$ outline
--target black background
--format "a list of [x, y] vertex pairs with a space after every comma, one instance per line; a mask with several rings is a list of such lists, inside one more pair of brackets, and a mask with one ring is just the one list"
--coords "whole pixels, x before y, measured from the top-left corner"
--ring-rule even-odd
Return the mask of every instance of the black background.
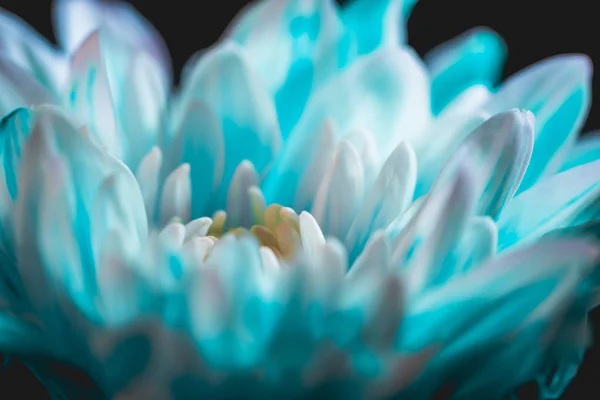
[[[549, 1], [545, 0], [422, 0], [416, 5], [408, 26], [409, 43], [422, 55], [436, 45], [476, 26], [487, 26], [502, 34], [508, 46], [509, 54], [504, 76], [508, 76], [532, 63], [559, 53], [584, 53], [590, 56], [596, 65], [600, 65], [599, 21], [600, 13], [595, 12], [598, 4], [596, 0]], [[179, 71], [186, 59], [198, 50], [214, 43], [220, 36], [233, 16], [248, 2], [235, 0], [192, 1], [188, 0], [146, 0], [132, 2], [159, 30], [169, 47], [173, 61], [174, 70]], [[600, 311], [592, 316], [596, 346], [589, 351], [579, 374], [563, 398], [577, 400], [600, 398], [600, 337]], [[0, 0], [0, 5], [23, 18], [44, 35], [53, 40], [51, 21], [51, 2], [47, 0], [22, 0], [18, 1]], [[0, 382], [0, 398], [44, 398], [34, 380], [26, 374], [22, 368], [15, 366]], [[594, 101], [584, 131], [600, 128], [600, 94]], [[600, 81], [594, 77], [593, 92], [597, 92]]]

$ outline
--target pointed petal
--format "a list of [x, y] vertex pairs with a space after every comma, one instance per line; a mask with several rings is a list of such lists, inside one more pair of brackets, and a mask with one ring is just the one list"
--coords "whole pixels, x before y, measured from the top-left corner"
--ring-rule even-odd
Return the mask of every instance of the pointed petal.
[[237, 168], [230, 183], [227, 200], [227, 226], [234, 228], [238, 227], [249, 228], [255, 223], [252, 210], [252, 205], [250, 197], [250, 188], [258, 186], [259, 177], [251, 162], [247, 161], [243, 161]]
[[590, 83], [593, 66], [587, 57], [578, 55], [562, 55], [540, 62], [509, 78], [506, 82], [483, 108], [493, 114], [515, 107], [529, 110], [535, 115], [536, 121], [535, 150], [519, 193], [531, 187], [542, 175], [556, 172], [559, 166], [561, 150], [567, 148], [575, 140], [583, 124], [590, 105]]
[[394, 151], [381, 169], [373, 187], [370, 191], [361, 205], [345, 239], [346, 246], [350, 251], [350, 260], [354, 259], [362, 249], [371, 235], [377, 230], [386, 229], [393, 220], [406, 210], [412, 201], [416, 179], [416, 159], [411, 146], [403, 142]]
[[169, 175], [166, 180], [162, 193], [160, 219], [162, 224], [166, 224], [175, 219], [179, 219], [186, 223], [190, 221], [191, 199], [190, 165], [184, 163]]
[[491, 89], [500, 79], [507, 52], [505, 44], [498, 34], [487, 28], [476, 28], [466, 32], [428, 52], [425, 56], [425, 61], [432, 77], [432, 110], [434, 114], [439, 113], [451, 100], [468, 87], [481, 84]]
[[54, 13], [53, 17], [57, 40], [68, 53], [73, 53], [86, 39], [91, 33], [101, 28], [110, 30], [112, 34], [131, 45], [137, 50], [142, 50], [150, 55], [159, 62], [165, 76], [170, 76], [170, 64], [168, 50], [158, 31], [130, 4], [126, 2], [116, 2], [80, 0], [56, 0], [53, 9]]
[[364, 173], [361, 161], [355, 148], [349, 142], [341, 141], [337, 147], [335, 155], [330, 167], [323, 177], [315, 198], [312, 208], [311, 213], [325, 234], [337, 237], [345, 236], [357, 212], [364, 193]]
[[505, 209], [498, 220], [499, 236], [499, 250], [503, 250], [511, 246], [533, 240], [552, 230], [588, 222], [596, 218], [598, 212], [596, 203], [600, 194], [600, 183], [598, 179], [600, 172], [600, 161], [596, 161], [579, 166], [545, 179], [530, 189], [517, 196]]
[[475, 181], [469, 163], [466, 161], [455, 170], [449, 169], [442, 174], [416, 214], [408, 223], [407, 227], [394, 239], [392, 262], [395, 268], [406, 270], [407, 288], [409, 295], [413, 295], [430, 286], [440, 284], [438, 274], [450, 252], [459, 241], [468, 218], [472, 215], [475, 198]]
[[83, 43], [74, 54], [72, 61], [72, 69], [67, 101], [68, 105], [88, 128], [89, 131], [101, 146], [105, 146], [111, 154], [119, 158], [123, 157], [123, 143], [118, 135], [116, 122], [115, 111], [106, 71], [100, 50], [100, 38], [98, 32], [93, 32]]
[[478, 198], [477, 210], [478, 214], [490, 216], [495, 219], [514, 196], [525, 174], [533, 150], [534, 119], [533, 115], [527, 111], [513, 110], [495, 115], [470, 134], [465, 142], [448, 163], [448, 166], [461, 164], [463, 158], [470, 158], [478, 186], [477, 191]]

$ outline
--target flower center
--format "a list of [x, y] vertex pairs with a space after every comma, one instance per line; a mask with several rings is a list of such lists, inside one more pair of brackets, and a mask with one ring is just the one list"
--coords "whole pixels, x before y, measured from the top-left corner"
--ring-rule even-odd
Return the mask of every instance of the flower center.
[[216, 240], [222, 237], [224, 234], [229, 233], [239, 236], [245, 234], [252, 234], [259, 242], [261, 246], [269, 248], [278, 258], [285, 259], [289, 259], [293, 257], [297, 249], [300, 242], [300, 235], [299, 216], [291, 209], [277, 204], [273, 204], [265, 209], [258, 207], [253, 208], [252, 213], [252, 218], [253, 224], [249, 229], [244, 227], [229, 225], [227, 213], [223, 211], [217, 211], [213, 216], [213, 222], [208, 231], [207, 236]]

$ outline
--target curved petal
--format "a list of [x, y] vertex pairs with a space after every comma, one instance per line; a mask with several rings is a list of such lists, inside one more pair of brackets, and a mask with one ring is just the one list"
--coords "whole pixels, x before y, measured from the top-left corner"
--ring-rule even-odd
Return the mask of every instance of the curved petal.
[[590, 91], [592, 68], [591, 62], [586, 56], [576, 55], [562, 55], [545, 60], [530, 67], [509, 78], [484, 107], [492, 115], [515, 107], [529, 110], [535, 115], [536, 123], [535, 151], [532, 156], [529, 167], [519, 190], [521, 192], [529, 188], [544, 174], [553, 173], [559, 168], [561, 151], [568, 149], [576, 138], [583, 124], [590, 105]]
[[480, 84], [490, 88], [497, 83], [501, 76], [507, 53], [506, 46], [500, 36], [488, 28], [476, 28], [466, 32], [455, 38], [435, 48], [426, 54], [424, 59], [429, 69], [432, 79], [431, 87], [432, 105], [433, 114], [437, 114], [455, 97], [469, 87]]
[[448, 162], [446, 168], [450, 168], [454, 165], [460, 166], [463, 159], [467, 158], [471, 160], [477, 182], [478, 199], [477, 214], [487, 215], [495, 219], [511, 200], [517, 191], [527, 168], [533, 150], [534, 116], [529, 111], [512, 110], [495, 115], [470, 134], [461, 147]]

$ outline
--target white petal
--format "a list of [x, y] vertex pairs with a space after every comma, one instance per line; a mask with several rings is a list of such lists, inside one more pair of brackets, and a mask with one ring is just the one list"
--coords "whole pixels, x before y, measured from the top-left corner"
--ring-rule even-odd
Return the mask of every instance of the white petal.
[[183, 164], [170, 174], [166, 179], [162, 195], [161, 204], [161, 218], [162, 224], [166, 224], [174, 218], [179, 218], [186, 222], [190, 220], [191, 200], [190, 168], [189, 164]]
[[351, 259], [357, 256], [357, 252], [361, 250], [373, 232], [380, 229], [386, 229], [393, 220], [406, 210], [412, 201], [417, 176], [415, 155], [409, 144], [401, 143], [390, 156], [379, 173], [373, 187], [367, 195], [356, 216], [345, 239], [345, 243], [348, 249], [351, 249]]
[[325, 238], [317, 222], [311, 214], [304, 211], [299, 215], [299, 221], [302, 245], [305, 253], [311, 257], [321, 251], [326, 242]]
[[209, 229], [212, 223], [212, 219], [207, 217], [203, 217], [193, 220], [185, 225], [185, 241], [190, 240], [195, 237], [201, 237], [205, 236]]
[[252, 204], [249, 191], [251, 187], [256, 187], [259, 182], [259, 177], [251, 162], [245, 160], [239, 165], [234, 174], [230, 184], [227, 200], [227, 225], [231, 227], [237, 227], [250, 228], [254, 223]]
[[136, 174], [136, 177], [144, 199], [145, 208], [147, 212], [149, 221], [153, 220], [157, 198], [159, 182], [159, 174], [162, 164], [162, 153], [159, 147], [154, 147], [144, 158], [140, 164]]
[[72, 67], [70, 81], [66, 101], [68, 105], [88, 128], [89, 132], [93, 134], [99, 144], [106, 147], [107, 151], [121, 159], [123, 155], [123, 144], [118, 136], [115, 112], [106, 71], [100, 50], [100, 40], [99, 33], [95, 32], [86, 39], [74, 54], [72, 61]]
[[357, 212], [364, 193], [364, 171], [358, 153], [350, 143], [343, 141], [338, 145], [332, 164], [322, 180], [314, 200], [311, 213], [326, 234], [342, 238], [347, 232]]

